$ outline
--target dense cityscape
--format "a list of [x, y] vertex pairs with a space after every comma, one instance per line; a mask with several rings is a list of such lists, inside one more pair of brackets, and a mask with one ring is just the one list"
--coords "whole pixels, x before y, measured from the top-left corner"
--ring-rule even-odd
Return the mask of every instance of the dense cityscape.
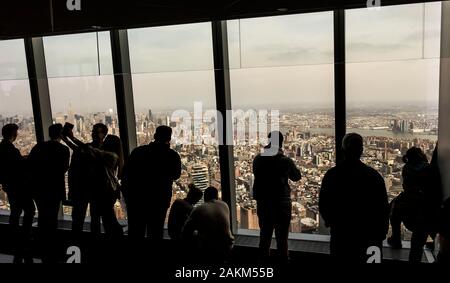
[[[303, 178], [298, 183], [291, 182], [292, 212], [291, 233], [327, 233], [322, 229], [318, 209], [318, 196], [322, 178], [328, 169], [335, 165], [334, 112], [325, 108], [305, 111], [282, 111], [279, 118], [280, 128], [285, 135], [284, 153], [293, 159], [301, 171]], [[437, 139], [438, 114], [436, 108], [425, 112], [414, 108], [408, 111], [385, 107], [378, 109], [367, 109], [349, 110], [347, 114], [347, 132], [360, 132], [365, 138], [365, 149], [363, 161], [379, 171], [384, 178], [390, 200], [402, 190], [401, 170], [402, 166], [401, 157], [410, 146], [420, 146], [430, 159]], [[210, 185], [220, 188], [220, 169], [217, 144], [214, 137], [207, 133], [208, 124], [201, 124], [195, 135], [201, 135], [201, 144], [183, 144], [184, 139], [174, 134], [172, 146], [180, 155], [182, 160], [182, 177], [173, 184], [173, 200], [185, 197], [188, 184], [192, 182], [202, 189]], [[262, 139], [251, 140], [247, 134], [244, 143], [235, 141], [234, 154], [235, 158], [236, 198], [238, 227], [242, 229], [258, 229], [258, 222], [256, 214], [256, 203], [252, 198], [252, 188], [254, 180], [252, 172], [252, 161], [266, 141]], [[55, 122], [61, 123], [70, 122], [75, 125], [75, 134], [84, 141], [89, 141], [91, 126], [101, 121], [107, 125], [111, 134], [119, 135], [117, 116], [112, 110], [81, 115], [71, 111], [69, 106], [69, 113], [57, 113], [54, 118]], [[136, 118], [138, 145], [149, 143], [157, 126], [164, 124], [174, 128], [174, 133], [179, 133], [179, 124], [171, 119], [171, 112], [155, 112], [149, 111], [137, 113]], [[34, 122], [32, 118], [23, 116], [5, 117], [0, 115], [0, 127], [8, 123], [17, 123], [20, 127], [20, 135], [15, 143], [24, 155], [28, 154], [35, 142], [34, 129]], [[116, 215], [123, 220], [127, 215], [118, 201], [116, 207]], [[0, 192], [0, 209], [9, 209], [5, 194]], [[64, 207], [64, 214], [70, 214], [70, 207]]]

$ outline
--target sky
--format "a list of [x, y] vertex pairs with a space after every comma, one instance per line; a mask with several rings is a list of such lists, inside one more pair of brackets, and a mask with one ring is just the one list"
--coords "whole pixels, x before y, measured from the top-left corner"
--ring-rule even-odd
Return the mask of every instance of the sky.
[[[334, 87], [333, 43], [333, 12], [315, 13], [228, 21], [228, 29], [232, 103], [234, 108], [288, 108], [333, 107]], [[384, 7], [379, 10], [358, 9], [346, 11], [347, 99], [349, 106], [370, 105], [385, 103], [421, 103], [429, 107], [437, 107], [439, 80], [440, 15], [440, 2]], [[205, 108], [214, 108], [215, 100], [211, 23], [194, 24], [135, 29], [128, 31], [135, 106], [137, 112], [156, 111], [160, 109], [191, 109], [194, 101], [203, 102]], [[114, 83], [108, 32], [100, 32], [98, 36], [94, 33], [48, 37], [44, 38], [44, 45], [53, 113], [68, 112], [69, 106], [76, 113], [85, 113], [115, 109]], [[23, 44], [22, 40], [0, 41], [0, 115], [24, 114], [31, 113], [31, 106]]]

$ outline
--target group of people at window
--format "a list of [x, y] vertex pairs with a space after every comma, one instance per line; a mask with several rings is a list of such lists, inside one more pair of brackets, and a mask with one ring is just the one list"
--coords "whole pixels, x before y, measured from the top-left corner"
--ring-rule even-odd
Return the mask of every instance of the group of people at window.
[[[23, 156], [13, 143], [18, 136], [19, 128], [16, 124], [5, 125], [2, 130], [3, 139], [0, 144], [0, 183], [7, 194], [10, 205], [10, 225], [15, 243], [15, 253], [14, 262], [32, 262], [29, 246], [33, 221], [37, 207], [38, 215], [38, 240], [42, 262], [57, 262], [61, 259], [56, 247], [59, 211], [62, 203], [72, 206], [72, 232], [74, 241], [82, 239], [88, 207], [90, 214], [90, 228], [92, 239], [121, 240], [124, 233], [123, 227], [115, 216], [114, 205], [122, 195], [126, 206], [128, 222], [128, 237], [131, 242], [140, 243], [148, 237], [155, 241], [163, 240], [164, 224], [172, 196], [172, 183], [181, 176], [181, 163], [180, 156], [170, 148], [172, 131], [170, 127], [164, 126], [157, 127], [153, 143], [135, 148], [125, 163], [120, 138], [114, 135], [109, 135], [107, 126], [100, 123], [93, 126], [91, 143], [85, 143], [74, 137], [71, 125], [54, 124], [49, 127], [50, 140], [35, 145], [28, 156]], [[174, 202], [169, 224], [172, 236], [195, 244], [199, 251], [217, 250], [224, 254], [231, 249], [233, 242], [230, 226], [228, 205], [218, 199], [218, 190], [211, 186], [203, 192], [191, 184], [187, 199]], [[204, 193], [204, 203], [190, 212]], [[65, 173], [68, 172], [68, 195], [66, 199]], [[18, 223], [23, 212], [22, 226]], [[73, 151], [71, 157], [69, 147]]]
[[[41, 257], [44, 262], [54, 262], [59, 259], [54, 246], [57, 237], [58, 219], [61, 203], [72, 205], [72, 232], [75, 239], [81, 239], [88, 206], [91, 218], [91, 237], [100, 237], [103, 223], [104, 236], [112, 241], [123, 239], [123, 227], [116, 218], [113, 206], [122, 195], [126, 208], [128, 223], [128, 239], [133, 243], [139, 243], [148, 238], [158, 245], [163, 238], [165, 220], [168, 214], [168, 231], [174, 245], [178, 250], [198, 255], [202, 260], [223, 262], [229, 258], [234, 242], [230, 224], [230, 211], [228, 205], [219, 199], [218, 189], [209, 186], [204, 192], [193, 185], [189, 185], [186, 199], [175, 200], [170, 208], [172, 196], [172, 185], [181, 175], [181, 160], [179, 154], [170, 148], [172, 129], [167, 126], [161, 126], [156, 129], [153, 143], [135, 148], [125, 162], [120, 137], [108, 134], [107, 126], [99, 123], [92, 127], [92, 142], [84, 143], [74, 136], [71, 124], [54, 124], [49, 127], [50, 140], [36, 145], [27, 157], [22, 156], [13, 143], [17, 137], [19, 128], [14, 124], [5, 125], [2, 130], [3, 139], [0, 144], [0, 183], [7, 194], [11, 209], [10, 225], [17, 241], [15, 248], [15, 262], [32, 261], [26, 250], [37, 205], [38, 217], [38, 235], [41, 251]], [[433, 239], [439, 234], [441, 241], [440, 261], [448, 261], [449, 217], [448, 199], [443, 206], [436, 150], [430, 163], [424, 153], [417, 147], [410, 148], [404, 157], [403, 178], [403, 192], [389, 204], [384, 180], [378, 172], [361, 161], [363, 150], [363, 139], [360, 135], [354, 133], [345, 135], [342, 144], [344, 159], [326, 173], [323, 179], [319, 197], [319, 209], [326, 226], [330, 228], [330, 249], [333, 259], [364, 262], [368, 259], [367, 249], [374, 246], [381, 250], [391, 222], [392, 235], [387, 242], [394, 248], [401, 248], [401, 222], [412, 231], [410, 261], [421, 262], [424, 245], [430, 235]], [[288, 237], [291, 220], [291, 191], [288, 180], [296, 182], [302, 178], [300, 172], [293, 160], [283, 154], [283, 135], [276, 131], [269, 134], [269, 144], [254, 158], [253, 165], [254, 180], [253, 196], [256, 201], [260, 232], [259, 256], [261, 261], [268, 261], [274, 258], [281, 262], [287, 262], [289, 257]], [[274, 231], [277, 245], [277, 256], [272, 258], [271, 251], [272, 235]], [[68, 196], [66, 200], [65, 176], [68, 171]], [[23, 211], [22, 228], [18, 225]], [[204, 203], [196, 205], [203, 197]]]

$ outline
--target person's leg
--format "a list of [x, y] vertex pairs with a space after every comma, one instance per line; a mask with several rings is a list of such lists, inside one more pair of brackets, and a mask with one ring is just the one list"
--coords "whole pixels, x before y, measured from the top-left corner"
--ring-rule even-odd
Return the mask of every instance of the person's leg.
[[391, 201], [390, 208], [391, 206], [390, 212], [391, 210], [390, 217], [390, 222], [392, 230], [392, 235], [388, 239], [388, 244], [394, 248], [401, 248], [402, 245], [401, 240], [401, 221], [402, 223], [400, 212], [398, 208], [398, 205], [396, 205], [397, 199], [396, 197], [395, 199]]
[[45, 236], [44, 241], [44, 245], [46, 249], [47, 259], [48, 262], [55, 263], [58, 261], [58, 251], [62, 245], [58, 240], [57, 234], [58, 224], [58, 220], [60, 205], [60, 200], [50, 200], [45, 202], [47, 206], [46, 211], [46, 216], [44, 229], [44, 234]]
[[260, 201], [257, 205], [257, 212], [259, 225], [260, 229], [260, 233], [259, 252], [260, 260], [264, 261], [268, 261], [270, 254], [270, 249], [272, 237], [274, 226], [271, 215], [271, 211], [262, 203]]
[[146, 208], [139, 203], [130, 201], [127, 204], [128, 226], [128, 235], [130, 239], [135, 240], [139, 240], [144, 239], [146, 235], [147, 219], [146, 213], [148, 213]]
[[23, 209], [24, 213], [22, 226], [24, 235], [27, 239], [31, 238], [31, 232], [35, 214], [36, 212], [36, 207], [34, 202], [31, 197], [24, 197], [22, 201], [23, 203]]
[[123, 237], [123, 230], [116, 217], [114, 209], [114, 203], [109, 202], [105, 202], [107, 203], [102, 204], [102, 220], [105, 231], [106, 235], [107, 233], [108, 238], [115, 239], [119, 239], [122, 235]]
[[275, 226], [275, 233], [277, 245], [278, 256], [281, 263], [287, 263], [289, 256], [288, 245], [288, 241], [289, 229], [291, 218], [291, 203], [286, 203], [281, 205], [277, 214], [277, 220]]
[[145, 239], [146, 235], [147, 225], [147, 219], [148, 207], [143, 206], [139, 203], [128, 200], [127, 204], [128, 222], [128, 238], [127, 245], [129, 254], [128, 258], [133, 261], [142, 261], [142, 255], [146, 253]]
[[51, 221], [51, 201], [45, 200], [37, 200], [38, 216], [38, 231], [39, 247], [41, 258], [43, 263], [52, 263], [51, 256], [51, 251], [50, 249], [52, 244], [52, 239], [50, 239], [50, 234], [49, 229]]
[[96, 199], [90, 201], [89, 206], [90, 215], [91, 219], [91, 234], [94, 238], [98, 238], [100, 236], [101, 232], [101, 207], [100, 202]]
[[34, 202], [30, 197], [26, 197], [23, 201], [23, 209], [24, 213], [22, 227], [23, 239], [23, 243], [24, 259], [25, 263], [33, 263], [31, 252], [32, 229], [32, 226], [36, 212], [36, 207]]
[[158, 242], [162, 240], [163, 239], [164, 231], [164, 226], [168, 207], [164, 205], [160, 205], [162, 206], [155, 207], [155, 209], [153, 215], [150, 215], [150, 237], [152, 241]]
[[17, 195], [13, 193], [8, 193], [8, 200], [10, 205], [10, 209], [9, 224], [11, 233], [10, 236], [13, 248], [14, 258], [13, 263], [23, 263], [23, 255], [21, 246], [22, 246], [21, 242], [20, 221], [20, 217], [23, 209], [20, 200]]
[[8, 196], [8, 200], [10, 205], [10, 209], [9, 224], [11, 228], [11, 230], [15, 233], [17, 233], [20, 221], [20, 216], [22, 212], [22, 208], [18, 198], [15, 194], [9, 192]]
[[412, 233], [411, 242], [411, 247], [409, 257], [409, 261], [417, 263], [421, 262], [423, 254], [423, 249], [428, 237], [428, 233], [427, 232], [418, 230], [419, 231], [415, 231]]
[[83, 231], [86, 214], [87, 213], [88, 201], [85, 199], [77, 199], [72, 202], [73, 207], [72, 208], [72, 231], [74, 238], [74, 240], [81, 240], [81, 236]]

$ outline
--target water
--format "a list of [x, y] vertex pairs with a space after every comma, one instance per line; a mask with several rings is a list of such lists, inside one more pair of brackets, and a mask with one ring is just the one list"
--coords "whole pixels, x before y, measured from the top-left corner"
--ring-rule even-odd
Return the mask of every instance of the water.
[[[437, 141], [439, 135], [424, 134], [418, 133], [414, 134], [408, 133], [399, 133], [388, 130], [382, 130], [360, 129], [352, 129], [348, 128], [346, 133], [355, 132], [365, 137], [370, 136], [375, 136], [391, 138], [396, 139], [411, 140], [415, 138], [421, 139], [425, 139], [433, 141]], [[321, 134], [332, 135], [336, 134], [334, 128], [312, 128], [305, 130], [312, 133]]]

